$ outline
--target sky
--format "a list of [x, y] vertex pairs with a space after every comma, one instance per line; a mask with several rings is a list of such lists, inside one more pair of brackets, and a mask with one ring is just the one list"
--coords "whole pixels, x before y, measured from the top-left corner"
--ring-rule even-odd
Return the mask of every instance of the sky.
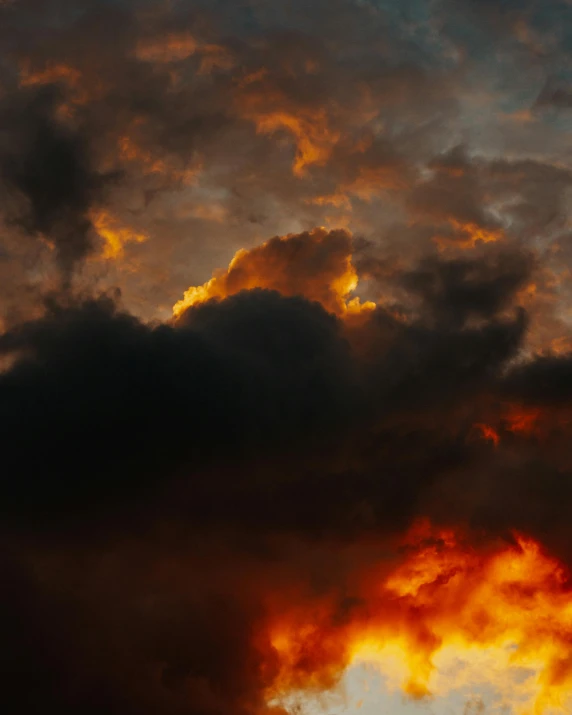
[[572, 712], [572, 214], [572, 2], [559, 0], [0, 0], [0, 568], [0, 699], [4, 712], [31, 715], [551, 715]]

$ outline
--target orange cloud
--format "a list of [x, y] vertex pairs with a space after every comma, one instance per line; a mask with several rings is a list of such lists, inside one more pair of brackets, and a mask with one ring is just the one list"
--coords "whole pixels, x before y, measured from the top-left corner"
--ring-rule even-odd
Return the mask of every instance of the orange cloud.
[[303, 176], [308, 166], [313, 165], [321, 166], [327, 163], [335, 145], [340, 140], [340, 133], [329, 129], [327, 116], [324, 110], [308, 110], [296, 114], [285, 111], [275, 111], [251, 116], [255, 123], [259, 133], [271, 134], [282, 129], [293, 135], [296, 143], [297, 151], [293, 166], [293, 172], [298, 176]]
[[363, 578], [346, 613], [340, 616], [339, 605], [331, 596], [282, 612], [269, 627], [270, 639], [280, 665], [276, 679], [267, 694], [271, 701], [294, 689], [314, 690], [334, 686], [344, 671], [354, 663], [372, 663], [410, 696], [445, 695], [453, 689], [487, 685], [512, 702], [516, 712], [540, 715], [555, 707], [565, 710], [572, 694], [572, 661], [569, 654], [572, 637], [572, 594], [568, 572], [533, 540], [515, 533], [513, 544], [473, 547], [460, 531], [434, 529], [427, 521], [419, 522], [402, 543], [404, 557], [390, 572], [373, 570]]
[[524, 441], [532, 441], [545, 443], [549, 440], [568, 434], [572, 420], [572, 414], [568, 405], [549, 405], [502, 402], [484, 414], [486, 421], [475, 423], [468, 438], [473, 439], [476, 432], [480, 439], [489, 441], [497, 447], [506, 440], [513, 444], [515, 440]]
[[217, 271], [209, 281], [200, 286], [190, 287], [172, 309], [176, 318], [188, 308], [213, 298], [221, 299], [239, 292], [256, 288], [272, 289], [288, 296], [300, 295], [320, 303], [329, 311], [338, 315], [360, 312], [375, 307], [372, 303], [361, 304], [358, 297], [350, 298], [358, 283], [358, 275], [352, 263], [352, 236], [345, 230], [329, 231], [323, 228], [317, 228], [307, 232], [276, 237], [249, 251], [242, 249], [235, 254], [227, 270]]
[[483, 439], [491, 441], [495, 447], [499, 445], [500, 439], [498, 432], [492, 426], [483, 423], [475, 424], [475, 428], [479, 430]]
[[104, 241], [103, 252], [104, 259], [115, 259], [119, 258], [123, 255], [125, 244], [133, 242], [137, 243], [141, 243], [147, 240], [149, 236], [137, 232], [131, 228], [122, 224], [107, 211], [103, 210], [92, 213], [91, 219], [94, 227], [97, 233]]
[[306, 173], [308, 167], [312, 165], [322, 166], [327, 163], [336, 145], [342, 137], [341, 133], [332, 127], [330, 113], [326, 108], [306, 105], [292, 99], [275, 85], [275, 81], [266, 67], [262, 67], [243, 76], [238, 82], [236, 88], [235, 103], [238, 114], [254, 123], [259, 134], [274, 134], [281, 131], [285, 132], [293, 138], [296, 148], [296, 153], [292, 168], [294, 174], [301, 177]]
[[505, 415], [506, 429], [511, 432], [525, 436], [532, 436], [537, 429], [538, 423], [542, 416], [540, 408], [511, 406]]
[[504, 238], [504, 233], [502, 229], [488, 229], [473, 223], [463, 222], [450, 218], [449, 223], [456, 233], [455, 237], [436, 236], [434, 240], [440, 250], [450, 247], [455, 247], [465, 249], [470, 249], [474, 248], [480, 243], [492, 243], [500, 241]]

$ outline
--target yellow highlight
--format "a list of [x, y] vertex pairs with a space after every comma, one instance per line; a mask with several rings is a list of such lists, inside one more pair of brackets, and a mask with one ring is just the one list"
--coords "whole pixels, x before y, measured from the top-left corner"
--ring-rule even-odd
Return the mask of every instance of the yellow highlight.
[[222, 299], [238, 292], [257, 288], [275, 290], [287, 296], [301, 295], [310, 300], [320, 302], [325, 309], [341, 317], [358, 315], [375, 309], [377, 304], [370, 302], [361, 303], [359, 297], [351, 295], [358, 287], [358, 275], [352, 263], [350, 234], [341, 230], [330, 232], [322, 226], [302, 235], [293, 234], [274, 238], [249, 251], [242, 249], [236, 252], [227, 269], [215, 271], [212, 277], [203, 285], [190, 287], [173, 307], [173, 314], [176, 319], [187, 309], [210, 299]]
[[480, 243], [492, 243], [500, 241], [504, 238], [504, 233], [502, 229], [487, 229], [476, 224], [468, 222], [464, 223], [452, 218], [448, 222], [460, 236], [453, 238], [438, 236], [433, 239], [441, 251], [448, 247], [458, 247], [464, 249], [473, 249]]
[[117, 259], [123, 256], [125, 244], [131, 242], [141, 243], [147, 240], [148, 236], [144, 234], [136, 232], [132, 228], [120, 224], [118, 220], [106, 211], [100, 211], [92, 215], [92, 222], [97, 233], [104, 240], [103, 257], [106, 259]]
[[518, 715], [541, 715], [570, 712], [572, 701], [572, 591], [567, 571], [534, 540], [515, 534], [515, 544], [477, 549], [452, 532], [435, 531], [428, 523], [412, 535], [402, 562], [389, 573], [376, 580], [375, 573], [366, 578], [361, 591], [357, 590], [359, 605], [339, 624], [333, 600], [326, 600], [305, 609], [298, 607], [287, 620], [283, 616], [271, 640], [280, 661], [280, 673], [270, 696], [297, 689], [334, 686], [348, 668], [366, 663], [382, 672], [391, 688], [399, 688], [410, 697], [445, 696], [455, 690], [471, 691], [484, 685], [510, 704]]
[[325, 111], [318, 111], [313, 113], [307, 112], [295, 115], [286, 111], [276, 111], [255, 117], [258, 132], [269, 134], [282, 129], [292, 134], [296, 140], [297, 152], [293, 165], [293, 171], [295, 175], [300, 177], [304, 175], [308, 166], [313, 165], [323, 166], [330, 158], [333, 148], [340, 138], [340, 134], [329, 129]]

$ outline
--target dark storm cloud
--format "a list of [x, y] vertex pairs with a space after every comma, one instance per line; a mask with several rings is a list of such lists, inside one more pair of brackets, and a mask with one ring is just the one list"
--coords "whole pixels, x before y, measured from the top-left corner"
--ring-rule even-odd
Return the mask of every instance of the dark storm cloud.
[[519, 398], [529, 403], [544, 406], [550, 406], [554, 405], [567, 406], [572, 396], [572, 361], [569, 354], [564, 355], [540, 356], [530, 363], [521, 366], [514, 370], [503, 384], [508, 396]]
[[[15, 368], [0, 378], [5, 394], [2, 410], [6, 445], [13, 445], [9, 458], [22, 477], [5, 481], [5, 514], [31, 505], [40, 515], [96, 506], [99, 501], [131, 499], [149, 486], [156, 487], [178, 475], [191, 478], [204, 463], [234, 463], [256, 451], [259, 455], [313, 438], [322, 431], [342, 426], [352, 405], [352, 378], [348, 352], [336, 321], [320, 307], [295, 298], [286, 299], [269, 292], [251, 292], [237, 296], [220, 305], [205, 305], [190, 312], [180, 326], [147, 327], [129, 315], [117, 312], [111, 301], [103, 300], [68, 309], [55, 307], [40, 321], [15, 328], [0, 339], [0, 350], [24, 354]], [[26, 450], [29, 441], [38, 442], [38, 450]], [[77, 454], [86, 456], [78, 474]]]
[[[284, 464], [298, 460], [301, 474], [305, 459], [339, 439], [359, 440], [372, 422], [430, 407], [434, 399], [450, 405], [484, 388], [518, 350], [527, 324], [523, 313], [501, 317], [530, 268], [525, 257], [499, 256], [487, 267], [467, 261], [426, 263], [401, 278], [405, 287], [423, 297], [423, 311], [417, 319], [403, 323], [379, 307], [360, 324], [347, 327], [317, 304], [259, 289], [189, 309], [175, 325], [148, 326], [116, 308], [110, 298], [69, 307], [53, 305], [42, 319], [16, 327], [0, 337], [0, 350], [19, 359], [0, 378], [0, 415], [6, 460], [21, 476], [4, 479], [3, 514], [31, 514], [49, 521], [84, 510], [93, 511], [158, 493], [172, 482], [189, 485], [193, 513], [222, 510], [226, 519], [242, 518], [225, 512], [233, 503], [252, 515], [249, 499], [265, 522], [298, 523], [306, 477], [287, 476], [285, 486], [280, 465], [271, 468], [274, 480], [262, 487], [263, 502], [256, 493], [258, 479], [225, 483], [235, 473], [265, 471], [279, 453]], [[334, 512], [353, 501], [341, 482], [323, 504], [324, 518], [328, 520], [328, 499], [335, 500]], [[311, 528], [311, 519], [301, 518], [300, 528]], [[205, 468], [212, 475], [205, 481], [201, 476]], [[358, 487], [354, 498], [364, 499]], [[244, 488], [244, 500], [235, 492]], [[282, 488], [289, 497], [280, 499]], [[380, 466], [376, 461], [366, 471]]]
[[513, 251], [493, 254], [488, 259], [462, 258], [445, 261], [434, 259], [427, 259], [416, 269], [405, 273], [402, 278], [403, 284], [410, 292], [419, 296], [424, 310], [433, 314], [437, 322], [456, 326], [472, 318], [490, 318], [509, 305], [518, 289], [522, 288], [530, 276], [533, 263], [532, 255], [520, 254]]
[[[2, 537], [7, 545], [4, 569], [11, 586], [3, 592], [3, 613], [8, 615], [5, 699], [18, 703], [21, 712], [201, 713], [210, 712], [250, 713], [264, 711], [264, 694], [277, 675], [276, 655], [263, 634], [270, 593], [311, 576], [312, 592], [343, 586], [343, 577], [325, 554], [333, 543], [355, 544], [401, 531], [419, 513], [441, 516], [444, 503], [460, 489], [457, 514], [502, 533], [513, 521], [499, 521], [495, 500], [508, 504], [504, 481], [492, 484], [485, 505], [473, 492], [479, 469], [497, 474], [504, 456], [474, 436], [474, 423], [481, 418], [482, 397], [494, 392], [522, 342], [526, 327], [525, 315], [511, 313], [515, 292], [531, 266], [526, 256], [493, 253], [487, 267], [468, 261], [423, 263], [416, 271], [393, 276], [415, 296], [423, 296], [422, 310], [405, 320], [380, 307], [355, 322], [344, 322], [305, 299], [257, 289], [189, 309], [176, 324], [149, 326], [119, 309], [109, 297], [76, 304], [49, 304], [44, 318], [17, 326], [0, 337], [0, 350], [17, 361], [0, 376], [0, 419], [4, 468], [2, 478]], [[538, 529], [551, 514], [564, 529], [561, 510], [548, 493], [522, 510], [521, 523]], [[527, 443], [531, 463], [549, 464], [539, 448]], [[310, 557], [309, 543], [322, 555], [315, 564]], [[452, 479], [444, 501], [434, 501]], [[293, 550], [284, 552], [279, 540], [285, 537]], [[526, 472], [533, 494], [536, 473]]]
[[2, 101], [0, 112], [3, 131], [0, 146], [0, 172], [4, 185], [5, 201], [8, 205], [8, 215], [32, 235], [41, 236], [53, 242], [59, 263], [67, 277], [76, 263], [86, 258], [93, 248], [89, 212], [98, 199], [105, 185], [112, 177], [100, 174], [92, 164], [88, 139], [80, 129], [68, 126], [56, 116], [59, 93], [53, 87], [24, 92], [16, 97], [10, 96]]
[[[171, 713], [253, 713], [265, 708], [262, 694], [276, 672], [271, 666], [271, 646], [267, 641], [253, 646], [260, 606], [232, 568], [220, 585], [199, 570], [188, 547], [185, 562], [175, 557], [168, 569], [161, 568], [161, 558], [152, 548], [146, 556], [136, 555], [128, 567], [129, 550], [108, 560], [85, 552], [85, 568], [65, 559], [57, 565], [57, 578], [44, 564], [6, 555], [0, 560], [7, 584], [0, 598], [3, 612], [11, 615], [2, 625], [5, 648], [1, 658], [4, 705], [25, 714], [71, 715], [75, 713], [125, 715]], [[270, 656], [269, 667], [262, 669], [263, 660]]]

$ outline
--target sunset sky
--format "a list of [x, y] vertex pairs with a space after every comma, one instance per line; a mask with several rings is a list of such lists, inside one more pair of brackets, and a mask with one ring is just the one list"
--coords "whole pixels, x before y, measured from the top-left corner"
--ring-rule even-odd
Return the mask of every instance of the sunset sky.
[[8, 715], [553, 715], [572, 712], [572, 8], [570, 0], [0, 0], [0, 518], [0, 709]]

